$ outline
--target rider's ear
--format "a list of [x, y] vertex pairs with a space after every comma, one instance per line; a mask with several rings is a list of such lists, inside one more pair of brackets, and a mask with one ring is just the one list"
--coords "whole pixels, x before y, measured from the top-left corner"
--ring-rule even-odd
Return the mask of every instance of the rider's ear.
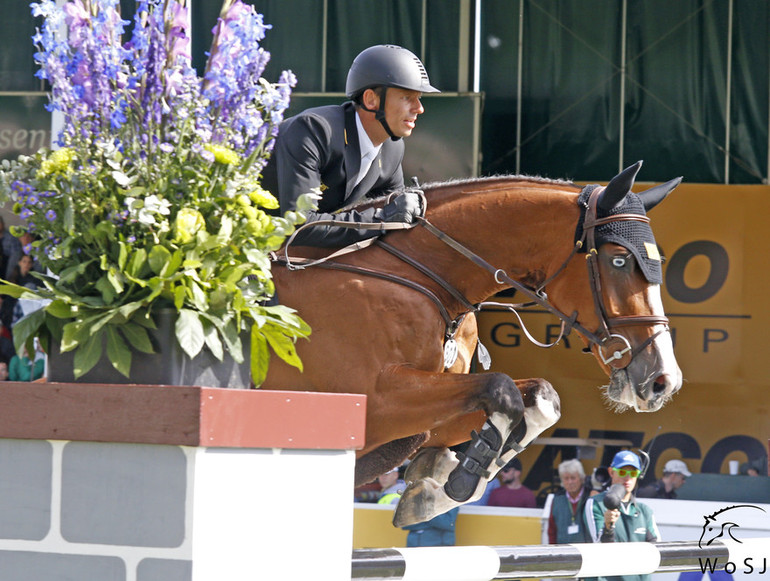
[[380, 97], [378, 93], [375, 89], [370, 88], [365, 90], [362, 96], [362, 102], [367, 109], [372, 110], [378, 110]]

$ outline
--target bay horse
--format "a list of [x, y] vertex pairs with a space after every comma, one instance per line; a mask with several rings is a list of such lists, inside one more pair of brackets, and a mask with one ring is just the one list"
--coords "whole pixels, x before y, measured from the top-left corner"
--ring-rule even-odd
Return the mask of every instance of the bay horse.
[[[276, 359], [271, 362], [263, 388], [367, 394], [366, 441], [356, 460], [356, 486], [367, 482], [413, 457], [404, 476], [408, 485], [393, 515], [395, 527], [422, 521], [480, 497], [486, 485], [504, 465], [560, 418], [560, 398], [545, 378], [514, 379], [497, 372], [468, 373], [479, 341], [475, 313], [487, 299], [509, 287], [562, 318], [564, 335], [574, 328], [610, 379], [605, 395], [617, 406], [643, 411], [657, 411], [680, 389], [682, 381], [661, 299], [661, 260], [646, 214], [679, 184], [681, 177], [637, 194], [631, 192], [640, 161], [613, 178], [608, 185], [581, 188], [569, 182], [517, 176], [467, 179], [423, 186], [428, 210], [415, 228], [384, 234], [367, 247], [325, 260], [326, 249], [310, 248], [282, 249], [274, 259], [273, 275], [279, 303], [296, 309], [313, 330], [309, 340], [296, 345], [305, 370], [301, 372]], [[447, 448], [470, 440], [466, 453], [457, 454]]]

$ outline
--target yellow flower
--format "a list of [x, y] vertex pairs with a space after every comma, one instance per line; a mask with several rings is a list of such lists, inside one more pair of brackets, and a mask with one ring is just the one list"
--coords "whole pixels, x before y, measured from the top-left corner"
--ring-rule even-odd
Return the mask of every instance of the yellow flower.
[[184, 244], [192, 240], [199, 230], [205, 227], [205, 221], [202, 215], [197, 210], [189, 208], [183, 208], [178, 212], [174, 227], [175, 237], [175, 241], [179, 243]]
[[273, 230], [273, 226], [269, 216], [261, 210], [256, 210], [254, 217], [250, 217], [247, 222], [247, 230], [251, 235], [256, 237], [265, 235], [267, 233]]
[[37, 173], [37, 178], [40, 179], [56, 173], [67, 173], [71, 170], [70, 165], [75, 156], [75, 152], [70, 148], [62, 148], [52, 152], [47, 159], [42, 162], [40, 168]]
[[279, 202], [270, 192], [265, 190], [258, 186], [257, 189], [253, 191], [249, 194], [249, 197], [254, 204], [269, 209], [279, 209]]
[[203, 147], [213, 154], [216, 162], [225, 165], [233, 165], [238, 163], [240, 159], [238, 154], [234, 151], [224, 146], [213, 144], [207, 144]]

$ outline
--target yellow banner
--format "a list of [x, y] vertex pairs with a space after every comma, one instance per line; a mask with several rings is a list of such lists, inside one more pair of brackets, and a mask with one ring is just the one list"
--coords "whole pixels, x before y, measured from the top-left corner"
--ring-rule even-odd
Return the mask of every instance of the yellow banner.
[[[608, 381], [592, 356], [582, 353], [582, 343], [574, 332], [551, 350], [536, 347], [527, 340], [513, 314], [485, 311], [479, 317], [480, 339], [492, 355], [492, 370], [503, 372], [514, 378], [542, 377], [550, 381], [561, 395], [562, 419], [543, 436], [626, 439], [636, 447], [650, 448], [655, 475], [659, 477], [665, 460], [682, 457], [692, 472], [728, 472], [728, 460], [747, 462], [767, 453], [770, 430], [770, 374], [765, 366], [770, 359], [767, 331], [770, 327], [770, 230], [766, 224], [770, 215], [770, 186], [736, 186], [683, 184], [649, 214], [657, 242], [665, 254], [663, 300], [675, 341], [675, 352], [684, 376], [684, 386], [664, 410], [650, 414], [614, 413], [604, 401], [599, 387]], [[554, 447], [534, 446], [522, 455], [528, 485], [537, 489], [551, 479], [552, 469], [561, 459]], [[559, 320], [544, 311], [523, 315], [525, 325], [539, 341], [554, 341], [558, 334]], [[594, 461], [584, 463], [587, 468], [606, 464], [618, 448], [599, 449]], [[650, 186], [637, 185], [637, 191]]]

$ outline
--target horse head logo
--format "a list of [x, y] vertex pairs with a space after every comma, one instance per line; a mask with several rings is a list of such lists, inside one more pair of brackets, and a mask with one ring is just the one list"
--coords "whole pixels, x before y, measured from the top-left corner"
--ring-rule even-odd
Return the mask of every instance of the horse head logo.
[[699, 548], [710, 545], [714, 540], [728, 538], [740, 543], [741, 541], [733, 535], [733, 529], [737, 529], [740, 525], [732, 521], [735, 517], [735, 513], [730, 511], [746, 508], [756, 509], [765, 512], [763, 508], [753, 505], [735, 505], [726, 507], [715, 512], [708, 516], [704, 516], [705, 520], [701, 536], [698, 543]]

